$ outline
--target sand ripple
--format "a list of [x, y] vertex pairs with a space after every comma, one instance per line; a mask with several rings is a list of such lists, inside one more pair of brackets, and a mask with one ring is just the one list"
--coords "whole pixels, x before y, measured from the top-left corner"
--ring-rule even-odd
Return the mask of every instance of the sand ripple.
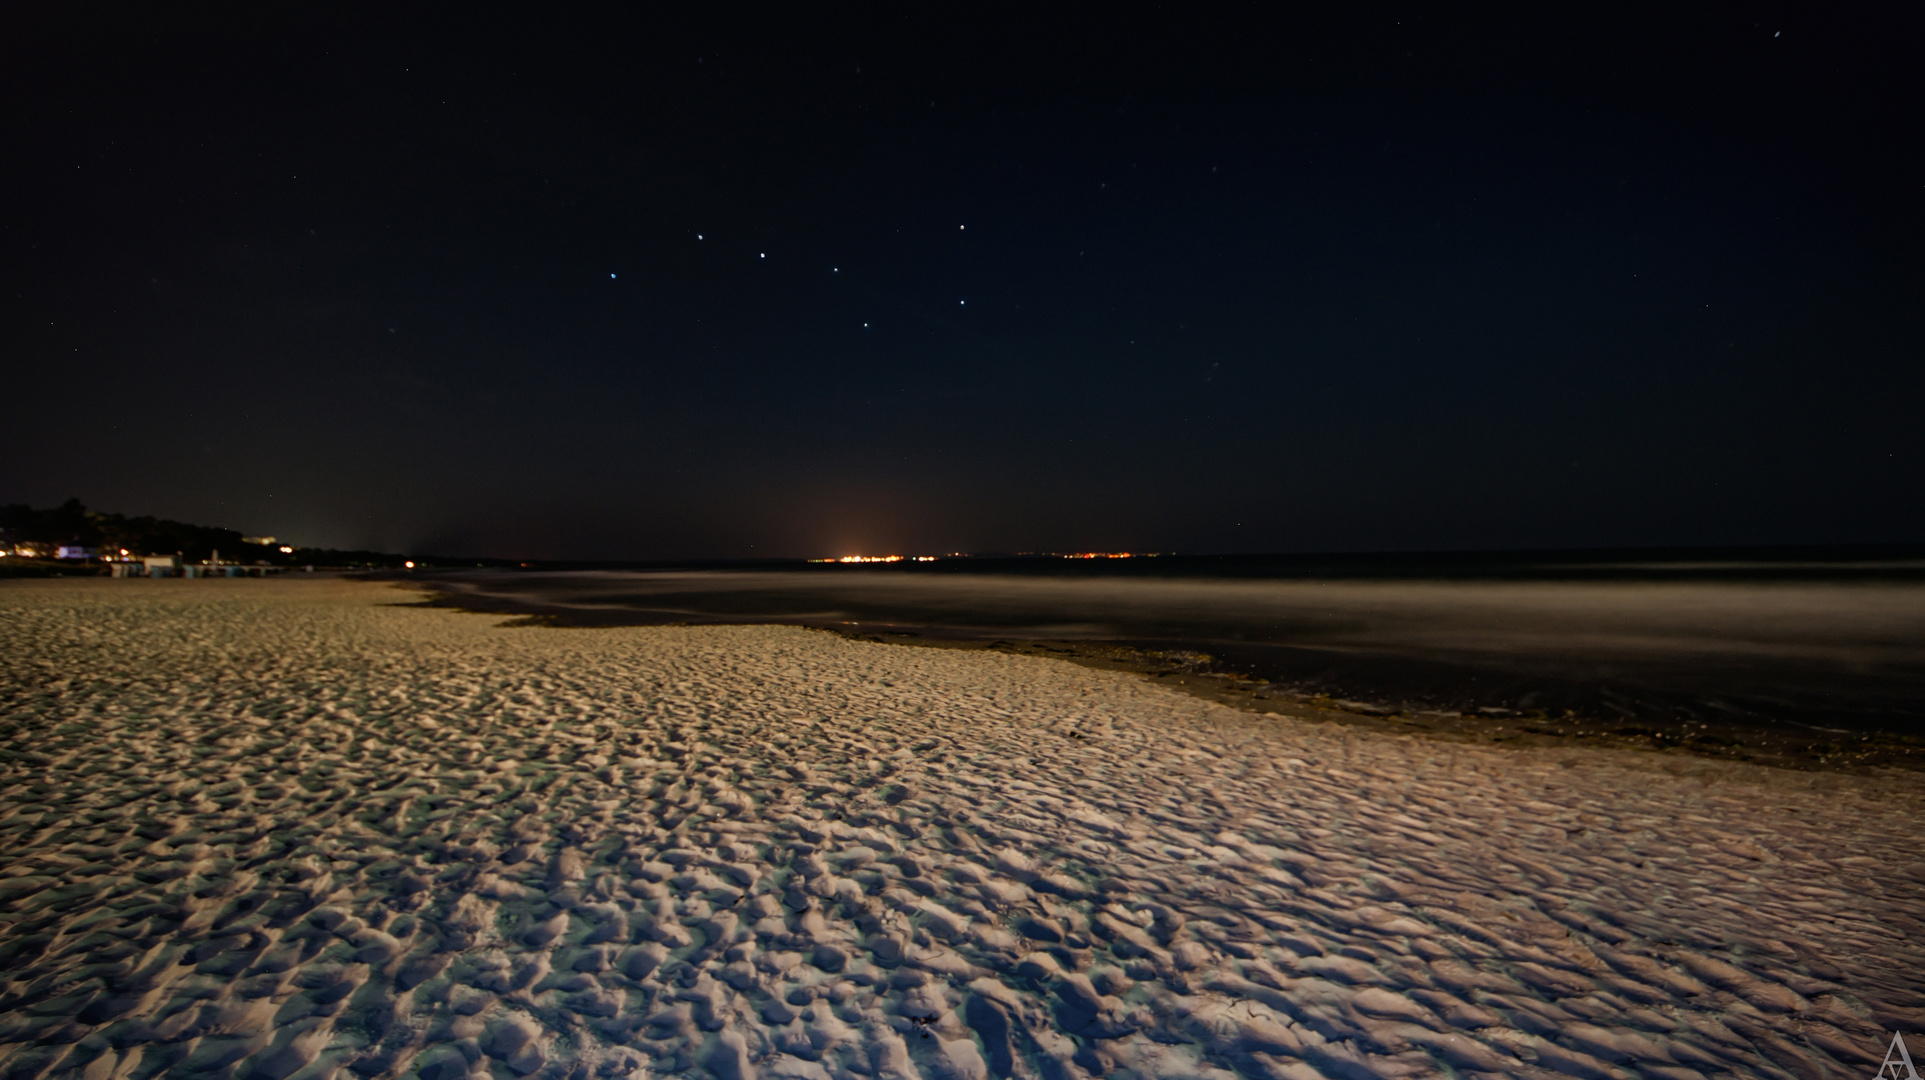
[[1133, 678], [1029, 657], [871, 645], [793, 628], [502, 629], [485, 617], [387, 606], [392, 590], [338, 582], [7, 582], [0, 604], [0, 1079], [138, 1080], [163, 1073], [240, 1079], [643, 1076], [1264, 1078], [1846, 1076], [1869, 1071], [1893, 1029], [1925, 1030], [1925, 880], [1918, 797], [1897, 781], [1795, 774], [1630, 753], [1511, 751], [1390, 737], [1234, 712]]

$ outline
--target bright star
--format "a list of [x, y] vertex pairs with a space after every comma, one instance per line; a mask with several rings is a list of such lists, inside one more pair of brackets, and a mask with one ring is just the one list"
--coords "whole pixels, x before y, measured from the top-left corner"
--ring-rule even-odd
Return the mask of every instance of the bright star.
[[609, 275], [611, 279], [616, 279], [617, 275], [613, 273]]

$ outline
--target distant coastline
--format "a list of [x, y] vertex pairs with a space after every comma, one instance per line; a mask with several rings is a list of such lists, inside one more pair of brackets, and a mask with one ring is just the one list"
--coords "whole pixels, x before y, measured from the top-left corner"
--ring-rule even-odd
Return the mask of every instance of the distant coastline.
[[420, 556], [368, 550], [348, 550], [305, 545], [268, 535], [248, 535], [237, 530], [145, 516], [134, 517], [91, 510], [76, 498], [58, 506], [39, 510], [25, 504], [0, 504], [0, 576], [83, 576], [109, 573], [108, 564], [140, 560], [148, 556], [172, 556], [186, 564], [208, 563], [286, 569], [322, 568], [343, 571], [402, 569], [431, 565], [515, 567], [525, 565], [509, 559], [430, 559]]

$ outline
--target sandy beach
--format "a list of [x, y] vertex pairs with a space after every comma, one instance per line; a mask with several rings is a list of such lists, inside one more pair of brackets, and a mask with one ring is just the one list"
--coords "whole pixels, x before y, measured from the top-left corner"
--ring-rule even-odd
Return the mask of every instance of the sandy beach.
[[1694, 1077], [1868, 1076], [1895, 1030], [1925, 1034], [1925, 803], [1914, 776], [1795, 772], [1621, 750], [1463, 745], [1242, 712], [1134, 677], [1027, 655], [887, 646], [784, 626], [509, 628], [497, 617], [404, 606], [414, 595], [364, 581], [0, 581], [0, 1080], [145, 1078], [610, 1077], [1139, 1078]]

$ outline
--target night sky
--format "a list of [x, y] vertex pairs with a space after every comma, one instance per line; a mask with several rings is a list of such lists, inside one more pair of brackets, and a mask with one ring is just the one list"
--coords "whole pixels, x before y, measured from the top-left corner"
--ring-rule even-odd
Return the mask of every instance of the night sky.
[[276, 534], [302, 544], [531, 558], [721, 557], [1020, 550], [1288, 551], [1925, 541], [1925, 116], [1924, 7], [1874, 7], [1568, 8], [1474, 19], [1388, 6], [1311, 22], [1271, 5], [1052, 16], [965, 4], [682, 15], [347, 11], [328, 6], [16, 8], [0, 33], [1, 502], [61, 502]]

